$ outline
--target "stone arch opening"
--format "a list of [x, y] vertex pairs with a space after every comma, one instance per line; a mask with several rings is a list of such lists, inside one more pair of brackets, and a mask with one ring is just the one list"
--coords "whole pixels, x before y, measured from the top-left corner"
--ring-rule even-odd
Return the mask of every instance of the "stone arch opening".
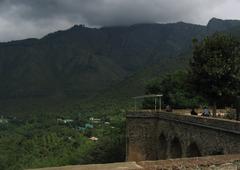
[[164, 134], [162, 133], [159, 137], [159, 143], [158, 147], [159, 145], [158, 152], [158, 160], [162, 160], [167, 159], [167, 140]]
[[200, 150], [198, 146], [195, 142], [194, 142], [190, 144], [187, 149], [186, 156], [189, 157], [197, 157], [201, 156], [201, 154]]
[[178, 138], [176, 136], [171, 142], [170, 153], [171, 157], [169, 158], [181, 158], [182, 156], [182, 147], [180, 142]]
[[215, 148], [214, 150], [209, 153], [209, 155], [224, 155], [224, 149], [222, 148]]

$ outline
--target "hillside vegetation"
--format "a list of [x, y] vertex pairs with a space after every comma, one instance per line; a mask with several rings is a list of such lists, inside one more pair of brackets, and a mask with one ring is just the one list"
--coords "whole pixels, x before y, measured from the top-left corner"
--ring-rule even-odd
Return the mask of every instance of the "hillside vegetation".
[[[207, 26], [195, 25], [181, 22], [170, 24], [143, 24], [121, 27], [88, 28], [81, 25], [77, 25], [67, 30], [52, 33], [40, 39], [31, 39], [0, 43], [0, 140], [0, 169], [9, 170], [78, 164], [100, 163], [124, 161], [125, 157], [125, 114], [127, 109], [131, 108], [131, 97], [147, 92], [151, 93], [154, 86], [149, 86], [145, 91], [145, 86], [155, 78], [159, 78], [157, 83], [167, 80], [170, 84], [165, 83], [164, 91], [171, 97], [172, 92], [179, 91], [178, 96], [174, 96], [175, 103], [186, 106], [189, 102], [185, 99], [192, 95], [184, 92], [184, 86], [185, 72], [175, 72], [175, 71], [187, 69], [192, 52], [192, 39], [196, 38], [200, 40], [206, 36], [217, 31], [232, 33], [235, 37], [240, 37], [240, 21], [221, 20], [213, 18]], [[193, 100], [191, 104], [195, 104], [197, 100]], [[92, 137], [99, 140], [92, 141]], [[91, 120], [98, 120], [97, 123]]]

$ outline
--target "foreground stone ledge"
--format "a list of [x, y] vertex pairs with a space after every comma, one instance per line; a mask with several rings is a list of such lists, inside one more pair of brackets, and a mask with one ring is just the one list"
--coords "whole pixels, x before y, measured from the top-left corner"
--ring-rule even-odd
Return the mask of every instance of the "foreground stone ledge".
[[136, 162], [115, 163], [109, 164], [100, 164], [86, 165], [72, 166], [58, 167], [50, 168], [34, 169], [37, 170], [240, 170], [240, 155], [223, 155], [219, 156], [212, 156], [193, 158], [170, 159], [169, 160], [149, 161], [144, 161], [136, 163]]
[[57, 167], [49, 168], [33, 169], [36, 170], [142, 170], [144, 169], [140, 166], [135, 163], [137, 162], [123, 162], [125, 163], [121, 163], [103, 164], [97, 164], [87, 165], [71, 166]]
[[183, 169], [186, 170], [196, 170], [194, 169], [201, 170], [240, 170], [240, 155], [223, 155], [219, 156], [211, 156], [194, 158], [190, 158], [172, 159], [167, 160], [151, 161], [144, 161], [137, 163], [140, 165], [145, 168], [143, 169], [146, 170], [179, 170]]

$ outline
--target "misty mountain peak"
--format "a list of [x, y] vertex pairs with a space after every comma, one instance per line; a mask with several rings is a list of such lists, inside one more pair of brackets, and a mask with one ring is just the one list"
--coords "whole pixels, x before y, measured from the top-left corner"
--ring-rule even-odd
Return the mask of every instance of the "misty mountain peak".
[[224, 20], [217, 18], [213, 18], [208, 22], [207, 27], [210, 32], [223, 31], [224, 31], [228, 29], [232, 28], [236, 26], [240, 26], [240, 20]]
[[214, 17], [210, 19], [208, 23], [208, 25], [210, 24], [217, 23], [225, 21], [224, 20]]

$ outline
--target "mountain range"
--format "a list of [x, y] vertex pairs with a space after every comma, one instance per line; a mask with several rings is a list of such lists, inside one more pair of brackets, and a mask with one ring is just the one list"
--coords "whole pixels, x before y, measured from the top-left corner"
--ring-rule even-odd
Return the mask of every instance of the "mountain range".
[[185, 67], [191, 54], [191, 49], [192, 39], [196, 38], [200, 39], [215, 32], [220, 31], [230, 32], [236, 36], [240, 37], [240, 21], [236, 20], [224, 20], [212, 18], [206, 26], [190, 24], [181, 22], [168, 24], [138, 24], [130, 26], [122, 26], [95, 28], [89, 28], [82, 25], [76, 25], [69, 29], [49, 34], [40, 39], [29, 39], [0, 43], [0, 100], [29, 98], [50, 97], [59, 97], [63, 96], [72, 97], [86, 98], [97, 95], [104, 95], [108, 96], [115, 95], [130, 96], [144, 93], [144, 83], [153, 78], [178, 69]]

